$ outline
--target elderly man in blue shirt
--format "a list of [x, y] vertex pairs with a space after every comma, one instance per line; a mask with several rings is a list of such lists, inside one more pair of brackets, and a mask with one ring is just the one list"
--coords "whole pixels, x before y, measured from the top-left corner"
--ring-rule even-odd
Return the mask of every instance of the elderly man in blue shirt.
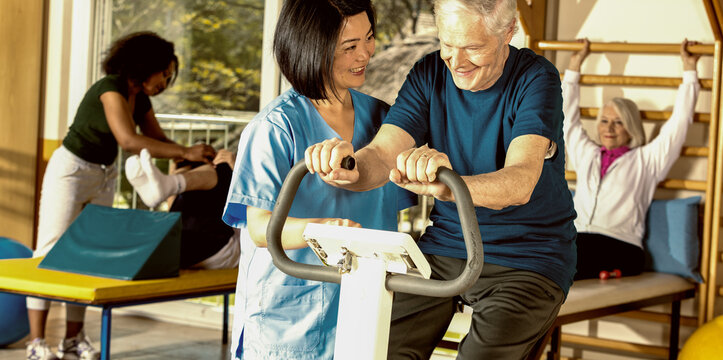
[[[417, 194], [433, 196], [436, 200], [430, 218], [432, 222], [418, 243], [433, 268], [433, 278], [452, 279], [462, 271], [466, 256], [459, 220], [451, 191], [434, 177], [440, 166], [451, 168], [461, 175], [471, 191], [484, 244], [485, 265], [479, 280], [459, 298], [474, 310], [469, 333], [459, 346], [459, 359], [519, 359], [525, 357], [537, 340], [550, 328], [572, 283], [576, 262], [574, 208], [564, 175], [563, 113], [559, 72], [549, 61], [527, 49], [518, 49], [509, 45], [516, 28], [516, 0], [437, 0], [434, 7], [441, 49], [422, 58], [413, 67], [374, 140], [356, 152], [351, 143], [337, 139], [330, 139], [309, 147], [305, 155], [307, 166], [329, 184], [355, 191], [374, 189], [390, 181]], [[394, 301], [389, 351], [389, 359], [412, 358], [427, 359], [444, 334], [457, 306], [458, 298], [435, 298], [396, 293]], [[341, 159], [349, 155], [356, 157], [357, 167], [350, 171], [340, 167]]]

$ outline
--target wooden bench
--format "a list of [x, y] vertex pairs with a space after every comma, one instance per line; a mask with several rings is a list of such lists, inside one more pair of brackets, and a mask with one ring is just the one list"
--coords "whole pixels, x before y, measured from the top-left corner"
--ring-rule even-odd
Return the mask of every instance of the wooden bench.
[[64, 302], [102, 308], [101, 337], [101, 359], [106, 360], [110, 358], [111, 312], [113, 308], [167, 301], [218, 295], [224, 295], [222, 344], [226, 344], [228, 340], [228, 317], [229, 295], [235, 291], [237, 276], [237, 269], [208, 270], [181, 270], [179, 277], [148, 280], [129, 281], [83, 275], [79, 274], [43, 269], [36, 267], [42, 258], [0, 260], [0, 291]]
[[[549, 332], [536, 344], [527, 359], [540, 359], [549, 341], [551, 347], [547, 359], [559, 359], [561, 339], [561, 325], [618, 314], [651, 306], [671, 303], [670, 329], [668, 359], [677, 359], [680, 321], [680, 305], [682, 300], [695, 297], [696, 284], [675, 275], [652, 272], [646, 272], [640, 275], [606, 280], [591, 279], [576, 281], [571, 288], [565, 302], [561, 308], [557, 318]], [[466, 312], [456, 314], [440, 346], [445, 349], [456, 349], [457, 344], [467, 333], [471, 319], [471, 314]]]

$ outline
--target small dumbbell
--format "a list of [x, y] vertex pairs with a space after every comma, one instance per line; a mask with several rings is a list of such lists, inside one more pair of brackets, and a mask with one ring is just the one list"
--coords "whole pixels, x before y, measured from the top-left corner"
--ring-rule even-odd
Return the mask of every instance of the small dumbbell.
[[613, 269], [615, 270], [609, 272], [604, 270], [599, 272], [599, 278], [602, 280], [606, 280], [610, 278], [619, 278], [623, 275], [619, 269]]

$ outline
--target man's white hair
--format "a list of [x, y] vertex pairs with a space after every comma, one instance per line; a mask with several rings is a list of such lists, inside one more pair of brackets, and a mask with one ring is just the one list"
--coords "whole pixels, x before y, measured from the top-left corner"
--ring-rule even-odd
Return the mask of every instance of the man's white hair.
[[434, 0], [434, 12], [437, 13], [441, 5], [451, 1], [454, 1], [467, 8], [481, 15], [485, 21], [485, 26], [490, 35], [497, 36], [501, 36], [505, 34], [516, 19], [517, 12], [516, 7], [516, 0]]

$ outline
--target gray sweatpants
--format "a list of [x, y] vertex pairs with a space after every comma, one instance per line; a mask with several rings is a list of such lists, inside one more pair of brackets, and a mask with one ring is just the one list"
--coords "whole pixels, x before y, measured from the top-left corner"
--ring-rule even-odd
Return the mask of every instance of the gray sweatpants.
[[[428, 359], [444, 335], [460, 300], [474, 309], [468, 335], [460, 342], [458, 359], [480, 360], [485, 359], [523, 359], [538, 340], [552, 325], [564, 300], [564, 294], [558, 285], [544, 276], [534, 272], [485, 263], [482, 274], [476, 283], [458, 298], [437, 298], [399, 293], [395, 293], [393, 305], [388, 359]], [[427, 254], [433, 272], [432, 277], [439, 279], [453, 279], [461, 272], [466, 260]]]

